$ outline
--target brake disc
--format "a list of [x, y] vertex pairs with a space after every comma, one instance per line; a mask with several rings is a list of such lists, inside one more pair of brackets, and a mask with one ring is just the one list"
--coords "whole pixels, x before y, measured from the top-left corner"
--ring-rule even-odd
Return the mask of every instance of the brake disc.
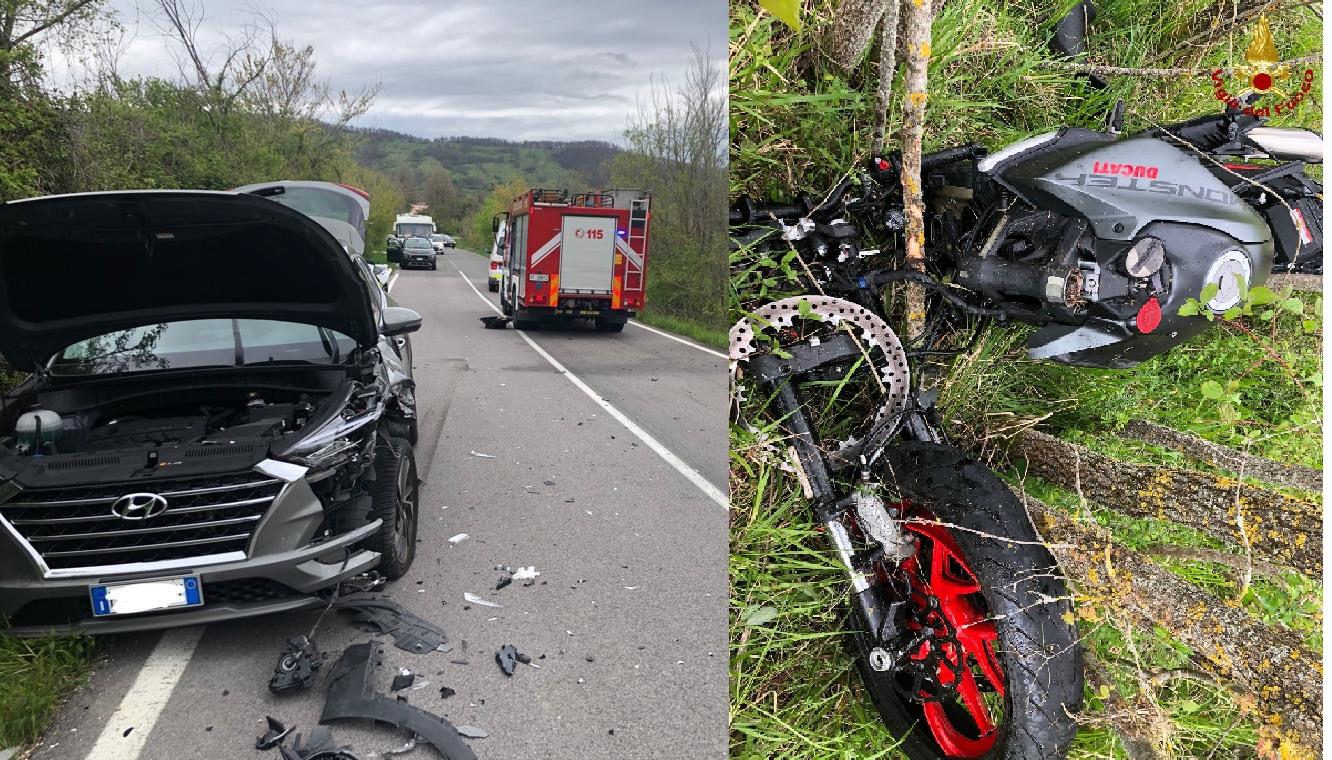
[[[848, 323], [872, 363], [883, 394], [883, 400], [876, 412], [869, 430], [882, 430], [885, 423], [896, 418], [905, 410], [910, 386], [910, 376], [905, 353], [900, 340], [886, 322], [871, 310], [847, 300], [828, 296], [801, 295], [790, 297], [763, 305], [748, 316], [739, 320], [729, 331], [729, 356], [734, 366], [767, 352], [773, 341], [756, 341], [757, 337], [767, 334], [779, 336], [782, 329], [792, 327], [796, 319], [814, 319], [834, 325]], [[843, 440], [829, 457], [835, 469], [853, 462], [871, 436]], [[881, 349], [876, 357], [872, 352], [874, 347]]]

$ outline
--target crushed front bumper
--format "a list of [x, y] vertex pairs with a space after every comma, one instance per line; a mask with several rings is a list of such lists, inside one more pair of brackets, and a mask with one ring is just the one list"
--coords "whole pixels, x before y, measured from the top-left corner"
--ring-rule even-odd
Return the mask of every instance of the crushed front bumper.
[[[272, 471], [281, 473], [286, 483], [266, 511], [241, 556], [186, 559], [143, 565], [120, 565], [51, 571], [10, 522], [0, 515], [0, 628], [21, 636], [61, 633], [116, 633], [167, 628], [238, 619], [323, 604], [315, 593], [379, 565], [379, 553], [354, 547], [378, 529], [382, 521], [376, 520], [349, 532], [331, 536], [314, 536], [324, 521], [323, 506], [304, 479], [304, 469], [284, 465]], [[184, 576], [199, 576], [202, 588], [203, 606], [96, 618], [92, 613], [89, 589], [91, 585]]]

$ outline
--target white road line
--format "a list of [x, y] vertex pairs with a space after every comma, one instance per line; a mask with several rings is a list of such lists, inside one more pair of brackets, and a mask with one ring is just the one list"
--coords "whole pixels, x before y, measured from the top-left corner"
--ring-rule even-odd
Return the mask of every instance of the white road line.
[[[730, 509], [728, 496], [653, 437], [550, 355], [522, 330], [515, 330], [525, 342], [560, 373], [635, 436], [712, 500], [723, 508]], [[455, 269], [466, 284], [491, 309], [502, 316], [501, 310], [474, 285], [463, 271], [455, 265]]]
[[[204, 631], [203, 625], [193, 627], [167, 630], [149, 655], [133, 683], [108, 721], [85, 760], [134, 760], [139, 757], [157, 720], [165, 708], [174, 689], [183, 674]], [[125, 730], [133, 729], [126, 737]]]
[[400, 274], [401, 270], [395, 270], [394, 274], [390, 278], [385, 287], [386, 292], [391, 292], [393, 286], [396, 282]]
[[629, 324], [633, 325], [657, 334], [661, 336], [712, 355], [722, 359], [728, 359], [727, 355], [715, 350], [711, 349], [662, 330], [658, 329], [635, 320], [630, 320]]

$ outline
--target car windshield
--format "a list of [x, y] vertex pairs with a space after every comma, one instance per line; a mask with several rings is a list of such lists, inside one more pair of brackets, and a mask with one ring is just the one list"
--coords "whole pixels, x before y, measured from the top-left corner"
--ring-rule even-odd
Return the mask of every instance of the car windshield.
[[431, 236], [431, 240], [434, 241], [442, 242], [445, 240], [445, 236], [441, 234], [435, 234]]
[[426, 249], [431, 248], [431, 244], [423, 239], [415, 238], [413, 239], [409, 239], [406, 243], [406, 248], [424, 248]]
[[312, 325], [271, 320], [239, 319], [201, 319], [157, 324], [104, 334], [70, 345], [51, 361], [50, 370], [53, 375], [68, 376], [104, 375], [154, 370], [211, 367], [233, 367], [283, 362], [318, 364], [337, 364], [357, 347], [354, 340], [335, 331]]

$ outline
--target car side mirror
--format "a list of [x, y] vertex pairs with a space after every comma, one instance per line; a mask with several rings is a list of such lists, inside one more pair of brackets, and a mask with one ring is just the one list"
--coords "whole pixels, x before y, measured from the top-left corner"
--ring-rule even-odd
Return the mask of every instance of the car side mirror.
[[387, 336], [393, 336], [407, 334], [419, 330], [422, 323], [422, 316], [417, 312], [409, 308], [396, 306], [388, 306], [383, 311], [381, 333]]

